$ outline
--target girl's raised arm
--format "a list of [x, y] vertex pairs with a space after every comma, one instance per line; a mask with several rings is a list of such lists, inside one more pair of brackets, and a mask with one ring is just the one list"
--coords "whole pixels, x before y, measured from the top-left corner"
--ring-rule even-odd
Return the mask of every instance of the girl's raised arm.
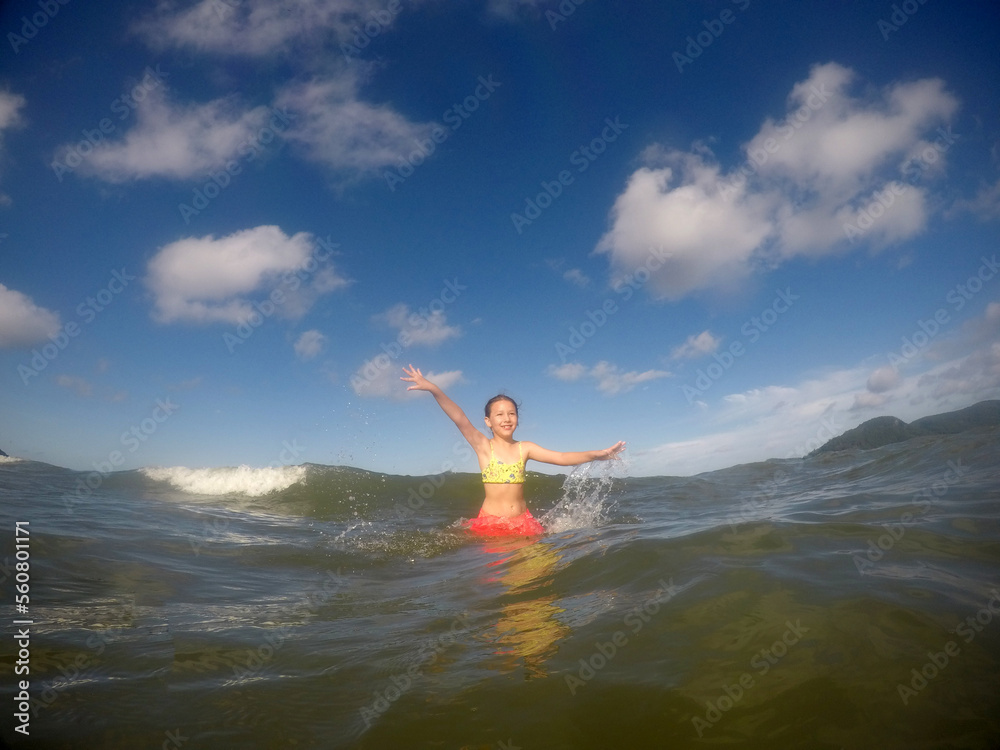
[[571, 466], [585, 463], [596, 460], [607, 460], [615, 458], [625, 447], [624, 441], [620, 441], [610, 448], [602, 450], [575, 452], [558, 452], [543, 448], [534, 443], [525, 441], [523, 444], [526, 450], [526, 459], [530, 459], [545, 463], [562, 466]]
[[409, 365], [409, 370], [406, 366], [403, 369], [407, 376], [401, 376], [401, 380], [414, 383], [406, 390], [422, 390], [430, 392], [447, 416], [451, 418], [462, 434], [474, 449], [482, 449], [488, 442], [488, 438], [474, 426], [459, 406], [453, 401], [436, 385], [424, 377], [419, 369]]

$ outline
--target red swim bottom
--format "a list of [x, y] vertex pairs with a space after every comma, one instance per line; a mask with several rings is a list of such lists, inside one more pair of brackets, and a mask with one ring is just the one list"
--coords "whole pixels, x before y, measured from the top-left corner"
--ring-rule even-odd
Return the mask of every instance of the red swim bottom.
[[463, 523], [464, 526], [474, 533], [485, 536], [538, 535], [546, 533], [543, 527], [532, 515], [528, 510], [516, 517], [504, 517], [488, 514], [481, 510], [479, 516]]

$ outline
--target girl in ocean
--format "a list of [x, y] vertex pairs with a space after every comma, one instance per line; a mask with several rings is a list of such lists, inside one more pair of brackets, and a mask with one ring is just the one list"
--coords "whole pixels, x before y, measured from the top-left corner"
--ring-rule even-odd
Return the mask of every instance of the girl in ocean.
[[625, 443], [620, 441], [608, 449], [577, 452], [556, 452], [527, 441], [514, 441], [513, 435], [518, 423], [517, 404], [509, 397], [501, 394], [490, 399], [485, 406], [485, 424], [492, 431], [492, 440], [475, 427], [459, 406], [436, 385], [425, 378], [419, 369], [410, 365], [400, 379], [414, 383], [406, 389], [430, 391], [444, 412], [456, 425], [476, 453], [482, 473], [485, 497], [479, 516], [467, 522], [468, 529], [483, 535], [535, 535], [544, 533], [544, 529], [528, 510], [524, 498], [523, 488], [526, 461], [530, 459], [559, 466], [573, 466], [591, 461], [612, 459], [624, 449]]

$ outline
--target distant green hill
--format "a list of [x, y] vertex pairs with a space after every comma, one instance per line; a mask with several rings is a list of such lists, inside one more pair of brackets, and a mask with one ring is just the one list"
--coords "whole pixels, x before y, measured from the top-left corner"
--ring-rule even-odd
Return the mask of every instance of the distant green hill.
[[908, 424], [895, 417], [887, 416], [873, 418], [829, 441], [808, 455], [826, 452], [853, 449], [872, 449], [888, 444], [902, 442], [918, 436], [937, 434], [954, 434], [968, 430], [1000, 424], [1000, 400], [987, 400], [960, 410], [920, 418]]

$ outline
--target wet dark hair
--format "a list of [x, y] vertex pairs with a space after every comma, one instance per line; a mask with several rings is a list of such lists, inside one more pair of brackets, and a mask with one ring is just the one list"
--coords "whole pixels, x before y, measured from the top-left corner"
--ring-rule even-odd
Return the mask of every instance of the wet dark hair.
[[490, 416], [491, 408], [494, 403], [501, 401], [510, 401], [514, 406], [516, 415], [518, 412], [518, 404], [511, 397], [501, 393], [488, 400], [485, 406], [485, 417], [489, 418]]

